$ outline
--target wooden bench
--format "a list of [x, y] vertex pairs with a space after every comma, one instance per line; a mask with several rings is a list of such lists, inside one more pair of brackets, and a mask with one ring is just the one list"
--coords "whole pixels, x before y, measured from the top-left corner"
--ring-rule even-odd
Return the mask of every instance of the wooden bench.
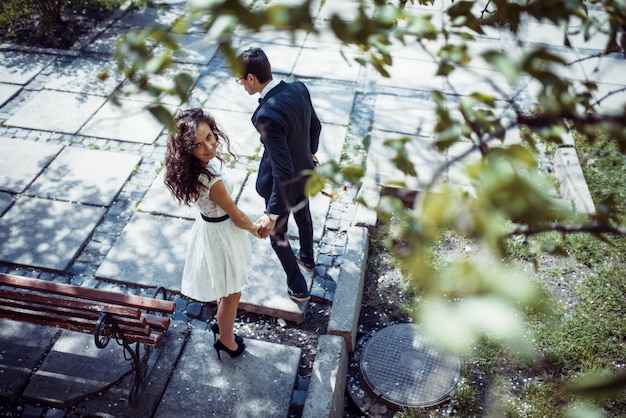
[[[166, 300], [165, 289], [158, 288], [155, 297], [162, 291], [164, 300], [154, 298], [123, 294], [42, 280], [0, 273], [0, 318], [4, 318], [94, 335], [95, 345], [99, 348], [105, 348], [112, 338], [123, 346], [124, 358], [130, 361], [134, 375], [134, 380], [130, 395], [131, 400], [135, 400], [144, 384], [147, 372], [147, 362], [151, 349], [162, 341], [170, 323], [169, 315], [175, 311], [175, 303]], [[141, 357], [141, 346], [145, 348]]]

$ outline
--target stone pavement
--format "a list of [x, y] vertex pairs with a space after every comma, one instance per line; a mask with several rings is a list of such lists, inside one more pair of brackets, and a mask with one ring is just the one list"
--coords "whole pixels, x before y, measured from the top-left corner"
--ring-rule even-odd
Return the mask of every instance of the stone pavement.
[[[260, 46], [267, 52], [277, 78], [305, 81], [323, 126], [319, 159], [366, 165], [366, 176], [361, 188], [349, 187], [347, 193], [334, 201], [320, 194], [312, 199], [318, 268], [309, 275], [313, 302], [296, 304], [287, 297], [282, 270], [267, 240], [252, 240], [255, 260], [240, 308], [295, 323], [304, 323], [310, 304], [320, 303], [332, 305], [327, 334], [320, 336], [311, 383], [300, 385], [296, 380], [302, 349], [248, 338], [246, 352], [241, 358], [218, 361], [211, 347], [212, 337], [202, 320], [189, 319], [199, 315], [200, 306], [177, 295], [187, 239], [196, 213], [173, 202], [162, 182], [162, 162], [167, 139], [161, 127], [145, 109], [148, 99], [141, 95], [124, 96], [121, 108], [112, 104], [110, 94], [130, 88], [116, 72], [111, 50], [116, 39], [130, 28], [169, 24], [185, 10], [185, 0], [164, 0], [138, 10], [121, 9], [71, 51], [0, 49], [0, 237], [0, 271], [78, 285], [151, 296], [158, 285], [167, 288], [178, 307], [166, 341], [151, 357], [154, 366], [139, 406], [127, 403], [128, 367], [115, 343], [99, 351], [90, 336], [4, 321], [0, 321], [0, 399], [8, 403], [23, 402], [25, 416], [61, 417], [66, 406], [83, 415], [169, 417], [184, 411], [185, 417], [287, 416], [294, 392], [307, 393], [302, 416], [340, 416], [343, 409], [346, 353], [354, 347], [367, 253], [367, 226], [376, 223], [376, 215], [353, 202], [357, 195], [375, 205], [381, 186], [390, 181], [404, 181], [409, 189], [418, 190], [429, 182], [437, 166], [466, 149], [463, 143], [440, 155], [430, 143], [434, 121], [428, 90], [435, 88], [449, 94], [449, 104], [454, 109], [456, 96], [483, 89], [499, 96], [513, 93], [522, 106], [530, 106], [526, 95], [535, 85], [509, 86], [500, 74], [491, 72], [484, 63], [456, 72], [447, 82], [436, 76], [435, 41], [425, 49], [412, 42], [394, 47], [394, 64], [388, 79], [351, 61], [359, 52], [342, 46], [325, 30], [333, 13], [349, 19], [356, 3], [348, 0], [316, 1], [312, 11], [321, 33], [292, 38], [288, 34], [239, 32], [236, 47]], [[200, 106], [214, 114], [232, 140], [240, 159], [229, 168], [237, 186], [238, 205], [254, 220], [264, 208], [254, 189], [256, 164], [262, 150], [249, 119], [256, 106], [256, 98], [249, 97], [235, 81], [216, 45], [203, 41], [200, 25], [179, 36], [183, 48], [175, 57], [177, 68], [193, 74], [195, 85], [188, 106]], [[585, 43], [575, 27], [570, 28], [573, 50], [561, 47], [560, 29], [544, 22], [525, 22], [519, 46], [505, 30], [488, 33], [469, 46], [477, 53], [495, 47], [516, 53], [539, 44], [563, 56], [571, 64], [565, 77], [597, 81], [599, 99], [626, 86], [621, 53], [598, 58], [602, 43]], [[553, 163], [562, 180], [562, 198], [573, 200], [582, 211], [594, 210], [570, 142], [565, 142]], [[389, 163], [390, 151], [383, 144], [386, 138], [410, 137], [410, 158], [418, 169], [418, 178], [406, 177]], [[406, 6], [433, 14], [436, 25], [446, 20], [440, 7]], [[463, 185], [469, 184], [455, 165], [446, 174], [446, 180]], [[604, 108], [617, 109], [624, 93], [600, 101]], [[163, 100], [174, 110], [181, 105], [169, 96]], [[112, 76], [99, 82], [98, 75], [106, 69]], [[512, 131], [506, 141], [520, 140]], [[290, 241], [297, 251], [295, 235]]]

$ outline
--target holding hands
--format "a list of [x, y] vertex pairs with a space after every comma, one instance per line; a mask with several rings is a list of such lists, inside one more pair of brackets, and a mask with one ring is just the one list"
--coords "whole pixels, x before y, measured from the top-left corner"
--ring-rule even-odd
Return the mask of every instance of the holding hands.
[[259, 227], [258, 233], [261, 238], [267, 238], [273, 230], [277, 221], [271, 219], [268, 215], [264, 215], [255, 221], [255, 225]]

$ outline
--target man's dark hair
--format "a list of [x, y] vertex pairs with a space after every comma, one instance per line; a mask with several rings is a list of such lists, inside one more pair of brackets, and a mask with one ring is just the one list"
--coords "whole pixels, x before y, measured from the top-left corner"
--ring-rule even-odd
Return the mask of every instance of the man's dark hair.
[[269, 60], [263, 50], [259, 48], [250, 48], [239, 54], [238, 58], [242, 65], [242, 77], [245, 78], [249, 74], [255, 75], [260, 83], [264, 83], [272, 79], [271, 66]]

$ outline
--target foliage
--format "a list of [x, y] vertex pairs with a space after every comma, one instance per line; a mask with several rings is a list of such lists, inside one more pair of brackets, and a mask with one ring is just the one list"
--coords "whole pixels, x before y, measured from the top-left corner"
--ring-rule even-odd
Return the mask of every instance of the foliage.
[[8, 39], [25, 38], [32, 39], [37, 46], [66, 47], [63, 44], [66, 33], [76, 31], [72, 26], [77, 23], [70, 17], [74, 16], [106, 14], [120, 6], [124, 0], [3, 0], [0, 4], [0, 34]]
[[[505, 343], [514, 351], [537, 355], [523, 318], [529, 313], [536, 315], [550, 314], [542, 291], [527, 273], [517, 271], [508, 261], [511, 240], [522, 236], [521, 247], [537, 235], [545, 235], [525, 255], [536, 262], [539, 253], [565, 254], [582, 235], [591, 266], [602, 261], [602, 255], [593, 251], [598, 244], [607, 252], [611, 237], [625, 235], [623, 214], [618, 213], [623, 200], [609, 194], [596, 200], [596, 214], [582, 214], [553, 199], [552, 183], [539, 168], [539, 141], [558, 147], [573, 129], [593, 139], [600, 128], [619, 151], [626, 152], [626, 105], [618, 113], [601, 112], [593, 98], [598, 86], [591, 81], [577, 82], [561, 76], [565, 61], [545, 48], [536, 48], [515, 56], [504, 51], [488, 50], [481, 57], [513, 87], [513, 94], [498, 91], [498, 97], [478, 90], [459, 98], [435, 89], [431, 93], [436, 119], [434, 143], [442, 153], [457, 144], [468, 144], [467, 151], [439, 167], [431, 183], [420, 194], [412, 208], [394, 196], [384, 196], [376, 203], [360, 201], [376, 210], [380, 219], [392, 225], [385, 244], [393, 251], [403, 272], [419, 281], [423, 294], [418, 307], [421, 322], [445, 347], [462, 354], [484, 338]], [[467, 45], [477, 36], [506, 25], [515, 36], [523, 19], [545, 19], [562, 26], [564, 47], [571, 45], [567, 30], [570, 25], [579, 25], [586, 41], [603, 32], [608, 34], [605, 53], [626, 45], [626, 7], [621, 0], [556, 0], [552, 1], [472, 0], [446, 2], [446, 24], [434, 24], [433, 15], [410, 7], [407, 1], [362, 0], [355, 2], [354, 19], [344, 20], [336, 15], [330, 18], [329, 30], [347, 46], [356, 46], [364, 53], [359, 63], [372, 66], [386, 77], [393, 62], [391, 48], [394, 42], [413, 40], [425, 49], [430, 40], [445, 40], [437, 52], [438, 75], [446, 79], [475, 60]], [[311, 12], [312, 0], [286, 5], [270, 1], [214, 0], [189, 0], [190, 13], [175, 23], [170, 31], [154, 27], [132, 32], [118, 44], [117, 55], [119, 66], [132, 82], [155, 98], [149, 109], [167, 126], [171, 126], [171, 115], [158, 99], [164, 92], [177, 94], [185, 101], [192, 84], [189, 76], [182, 73], [174, 77], [173, 85], [163, 87], [153, 82], [172, 68], [171, 54], [178, 48], [170, 32], [179, 32], [200, 17], [205, 22], [210, 40], [218, 44], [237, 75], [236, 53], [229, 44], [234, 30], [240, 26], [249, 30], [316, 31]], [[428, 249], [440, 240], [445, 231], [477, 239], [488, 256], [474, 258], [440, 268], [433, 268]], [[321, 190], [325, 182], [348, 182], [359, 184], [364, 171], [362, 165], [338, 161], [323, 164], [313, 173], [311, 191]], [[408, 157], [407, 138], [395, 138], [385, 144], [395, 152], [391, 162], [408, 177], [417, 173]], [[580, 317], [562, 327], [537, 329], [565, 339], [564, 330], [589, 339], [611, 336], [608, 324], [594, 335], [576, 327], [591, 318]], [[472, 192], [442, 181], [450, 165], [466, 161], [465, 172], [472, 181]], [[563, 367], [579, 362], [587, 368], [608, 366], [592, 362], [590, 352], [555, 352], [553, 358], [563, 362]], [[538, 86], [533, 97], [536, 108], [524, 109], [514, 96], [530, 83]], [[522, 143], [511, 145], [503, 141], [508, 131], [523, 129]], [[440, 5], [434, 0], [410, 0], [410, 5]], [[602, 341], [594, 350], [611, 350], [609, 341]], [[611, 272], [602, 270], [601, 281]], [[480, 160], [468, 158], [477, 154]]]

